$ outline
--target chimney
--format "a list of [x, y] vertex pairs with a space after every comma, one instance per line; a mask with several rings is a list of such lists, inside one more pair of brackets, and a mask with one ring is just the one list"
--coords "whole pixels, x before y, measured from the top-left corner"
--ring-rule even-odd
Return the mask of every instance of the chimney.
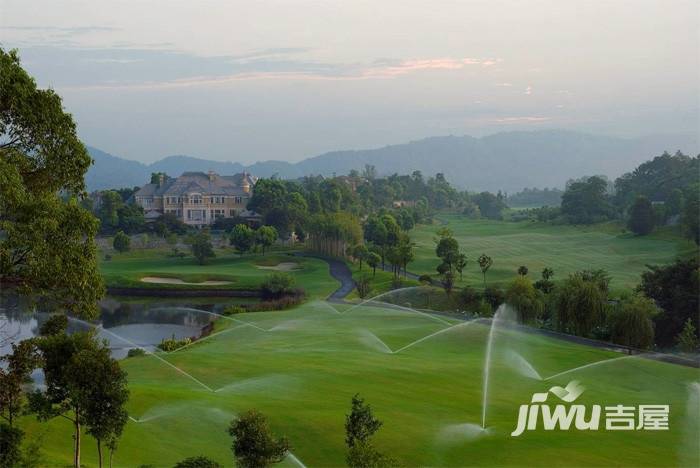
[[158, 176], [158, 186], [160, 187], [164, 184], [165, 178], [165, 174], [163, 173], [159, 173]]
[[208, 177], [209, 181], [213, 181], [215, 174], [212, 170], [209, 170], [208, 173]]

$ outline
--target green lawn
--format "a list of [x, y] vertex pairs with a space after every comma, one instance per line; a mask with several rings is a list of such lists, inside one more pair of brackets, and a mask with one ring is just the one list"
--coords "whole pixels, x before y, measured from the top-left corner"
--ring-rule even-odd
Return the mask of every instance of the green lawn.
[[514, 277], [519, 266], [524, 265], [529, 268], [531, 278], [538, 279], [544, 267], [554, 268], [555, 280], [562, 280], [570, 273], [583, 269], [605, 269], [612, 277], [612, 290], [632, 288], [638, 284], [646, 264], [668, 264], [678, 255], [683, 255], [695, 249], [695, 245], [666, 229], [648, 236], [639, 237], [623, 232], [618, 224], [606, 224], [587, 227], [562, 225], [555, 226], [538, 223], [483, 220], [470, 220], [458, 215], [440, 215], [438, 224], [417, 226], [411, 233], [411, 238], [417, 245], [416, 260], [409, 265], [409, 270], [419, 274], [436, 274], [435, 269], [439, 262], [435, 255], [435, 233], [444, 225], [451, 229], [469, 260], [461, 285], [467, 284], [478, 287], [484, 283], [477, 261], [480, 254], [485, 253], [493, 258], [493, 265], [487, 274], [487, 283], [503, 286]]
[[[281, 253], [255, 254], [240, 256], [228, 250], [217, 251], [217, 256], [205, 265], [198, 265], [192, 256], [177, 258], [167, 256], [168, 249], [146, 249], [133, 251], [122, 254], [114, 254], [111, 261], [100, 261], [100, 269], [108, 286], [152, 288], [211, 288], [256, 289], [265, 278], [275, 271], [260, 267], [274, 267], [281, 263], [297, 263], [298, 268], [288, 273], [296, 278], [297, 285], [304, 287], [311, 298], [325, 297], [336, 289], [339, 284], [329, 274], [328, 265], [325, 261], [313, 258], [292, 256]], [[228, 281], [232, 284], [214, 286], [150, 283], [140, 281], [141, 277], [156, 277], [175, 278], [192, 283], [199, 283], [209, 280]]]
[[[182, 370], [183, 374], [152, 355], [122, 361], [129, 375], [131, 395], [127, 410], [135, 420], [128, 423], [115, 456], [115, 466], [169, 466], [188, 456], [205, 454], [230, 467], [232, 460], [226, 428], [233, 415], [254, 407], [268, 415], [274, 432], [288, 436], [295, 456], [307, 466], [339, 466], [344, 464], [344, 421], [352, 395], [359, 391], [384, 423], [375, 440], [377, 446], [406, 466], [468, 465], [485, 466], [639, 466], [698, 465], [697, 396], [688, 393], [700, 379], [699, 370], [633, 357], [584, 368], [544, 381], [526, 377], [511, 356], [516, 351], [544, 377], [621, 355], [539, 336], [506, 330], [496, 332], [486, 424], [489, 432], [473, 439], [463, 429], [465, 424], [481, 424], [482, 409], [482, 374], [488, 326], [478, 323], [461, 325], [422, 341], [415, 341], [453, 325], [453, 319], [433, 318], [406, 311], [380, 308], [338, 306], [345, 313], [337, 313], [329, 303], [316, 301], [288, 311], [236, 315], [225, 332], [180, 351], [157, 356]], [[519, 405], [528, 403], [533, 392], [542, 392], [554, 385], [564, 386], [574, 378], [587, 388], [577, 404], [671, 404], [670, 430], [621, 432], [535, 431], [513, 439]], [[21, 422], [31, 438], [43, 433], [48, 465], [69, 464], [71, 455], [71, 433], [68, 425], [59, 419], [40, 425], [29, 415]], [[96, 464], [93, 439], [84, 437], [83, 461], [88, 467]]]

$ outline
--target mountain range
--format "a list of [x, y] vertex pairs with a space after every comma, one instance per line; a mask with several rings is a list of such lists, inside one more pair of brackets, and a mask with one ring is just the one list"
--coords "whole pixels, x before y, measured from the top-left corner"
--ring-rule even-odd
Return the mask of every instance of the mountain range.
[[698, 135], [659, 135], [634, 138], [624, 138], [583, 133], [565, 130], [503, 132], [479, 138], [468, 136], [439, 136], [373, 149], [329, 152], [294, 163], [279, 161], [267, 161], [246, 165], [232, 161], [216, 161], [182, 155], [169, 156], [150, 164], [120, 158], [93, 147], [87, 148], [95, 162], [86, 175], [86, 183], [89, 190], [138, 186], [148, 182], [152, 172], [163, 172], [175, 177], [186, 171], [212, 171], [225, 175], [247, 171], [259, 177], [276, 176], [291, 179], [309, 175], [343, 175], [354, 169], [361, 170], [365, 164], [374, 165], [379, 175], [408, 174], [419, 169], [426, 177], [442, 171], [451, 183], [460, 188], [475, 191], [485, 190], [514, 192], [526, 187], [563, 187], [568, 179], [589, 175], [604, 175], [613, 178], [632, 170], [639, 164], [666, 151], [673, 153], [678, 150], [691, 155], [698, 154]]

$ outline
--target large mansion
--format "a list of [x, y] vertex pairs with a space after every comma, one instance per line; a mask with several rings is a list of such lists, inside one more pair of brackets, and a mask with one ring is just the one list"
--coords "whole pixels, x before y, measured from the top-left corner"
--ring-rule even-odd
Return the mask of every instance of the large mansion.
[[166, 213], [171, 213], [177, 216], [180, 220], [189, 225], [200, 226], [212, 224], [218, 217], [232, 217], [237, 216], [248, 217], [252, 215], [246, 208], [257, 178], [245, 172], [230, 176], [221, 176], [211, 171], [207, 173], [201, 172], [186, 172], [176, 178], [171, 178], [164, 175], [159, 175], [157, 183], [149, 183], [140, 188], [134, 195], [134, 201], [144, 208], [146, 220], [152, 220]]

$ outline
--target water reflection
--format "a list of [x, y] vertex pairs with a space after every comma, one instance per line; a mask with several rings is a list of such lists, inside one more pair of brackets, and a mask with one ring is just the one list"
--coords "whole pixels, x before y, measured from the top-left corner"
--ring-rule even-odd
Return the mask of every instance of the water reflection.
[[[153, 349], [165, 338], [173, 337], [180, 339], [188, 337], [200, 337], [203, 328], [215, 318], [209, 314], [196, 312], [196, 309], [219, 313], [226, 303], [214, 300], [210, 303], [195, 302], [184, 299], [175, 301], [152, 298], [127, 299], [109, 296], [100, 302], [100, 318], [90, 324], [74, 320], [69, 321], [69, 333], [86, 330], [91, 327], [97, 327], [100, 338], [107, 340], [113, 356], [118, 359], [125, 357], [128, 350], [136, 346]], [[20, 297], [8, 295], [0, 295], [0, 356], [12, 352], [11, 344], [37, 335], [41, 326], [50, 316]], [[106, 333], [103, 329], [107, 329], [112, 333]]]

